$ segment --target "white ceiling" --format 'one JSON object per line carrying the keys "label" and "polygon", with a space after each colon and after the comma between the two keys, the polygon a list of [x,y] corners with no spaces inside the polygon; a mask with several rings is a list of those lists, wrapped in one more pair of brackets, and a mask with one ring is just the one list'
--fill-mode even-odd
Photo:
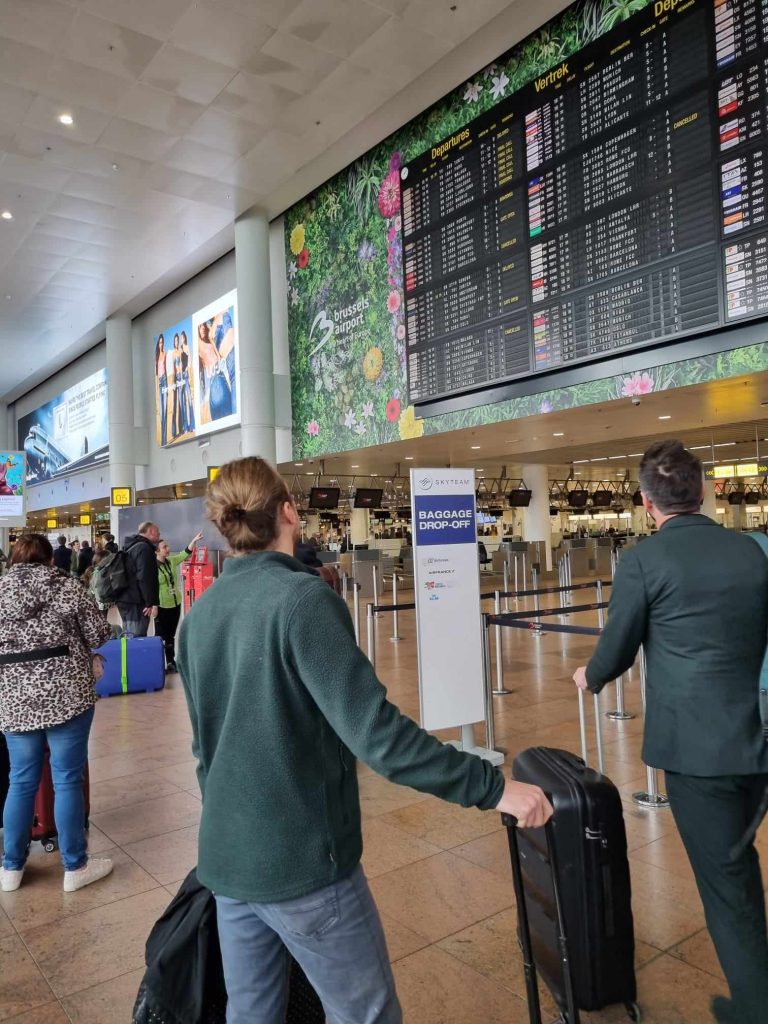
{"label": "white ceiling", "polygon": [[[233,246],[233,218],[257,202],[275,215],[565,5],[560,0],[512,10],[508,0],[31,0],[0,0],[0,210],[11,210],[14,219],[0,221],[0,394],[13,398],[103,337],[105,317],[121,310],[135,315]],[[70,128],[58,123],[62,112],[75,117]]]}

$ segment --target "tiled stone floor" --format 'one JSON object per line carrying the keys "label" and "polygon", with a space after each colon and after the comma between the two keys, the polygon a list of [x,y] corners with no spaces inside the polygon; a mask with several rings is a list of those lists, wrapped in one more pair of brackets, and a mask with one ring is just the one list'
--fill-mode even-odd
{"label": "tiled stone floor", "polygon": [[[92,815],[91,852],[108,853],[117,865],[111,878],[75,894],[63,894],[58,858],[35,848],[21,891],[0,896],[0,1021],[16,1024],[128,1024],[141,975],[145,937],[195,860],[199,803],[185,702],[178,679],[173,676],[164,692],[104,700],[98,705],[91,743]],[[515,934],[516,918],[505,838],[497,815],[459,808],[389,783],[361,766],[360,777],[365,837],[364,863],[384,921],[407,1024],[527,1024],[525,990]],[[632,804],[631,793],[645,784],[640,756],[641,721],[622,723],[604,722],[607,770],[624,795],[633,885],[640,1001],[648,1024],[705,1024],[710,1021],[709,1000],[724,988],[691,874],[669,811],[644,811]],[[511,756],[534,743],[579,749],[577,703],[569,675],[589,655],[591,641],[551,633],[538,639],[522,631],[505,631],[505,664],[513,695],[495,699],[497,743]],[[413,614],[401,615],[402,643],[389,643],[390,617],[379,623],[378,667],[394,701],[415,718],[418,714]],[[589,1024],[613,1024],[627,1019],[622,1009],[582,1017]],[[637,679],[628,688],[628,706],[638,711]],[[763,829],[760,842],[764,863],[768,863],[768,828]],[[590,624],[585,616],[570,621]]]}

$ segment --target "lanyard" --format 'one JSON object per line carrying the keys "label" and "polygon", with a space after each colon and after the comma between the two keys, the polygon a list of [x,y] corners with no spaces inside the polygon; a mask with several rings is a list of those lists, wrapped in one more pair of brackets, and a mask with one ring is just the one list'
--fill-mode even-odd
{"label": "lanyard", "polygon": [[167,562],[160,562],[159,566],[165,577],[167,583],[171,590],[174,601],[177,597],[174,573],[172,568],[168,564]]}

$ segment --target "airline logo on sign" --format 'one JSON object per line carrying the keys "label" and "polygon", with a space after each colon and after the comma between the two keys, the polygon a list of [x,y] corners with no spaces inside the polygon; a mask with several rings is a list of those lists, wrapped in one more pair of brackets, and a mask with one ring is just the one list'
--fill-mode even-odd
{"label": "airline logo on sign", "polygon": [[475,511],[475,500],[473,495],[446,495],[444,496],[415,496],[415,526],[417,546],[460,544],[476,544]]}

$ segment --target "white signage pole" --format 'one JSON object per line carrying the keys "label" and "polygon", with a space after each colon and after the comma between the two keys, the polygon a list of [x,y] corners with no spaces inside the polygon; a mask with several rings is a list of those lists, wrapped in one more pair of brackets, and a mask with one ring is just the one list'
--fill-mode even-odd
{"label": "white signage pole", "polygon": [[476,524],[475,470],[449,469],[413,469],[411,473],[412,525],[421,725],[431,731],[461,726],[461,747],[498,765],[504,761],[501,753],[474,745],[472,723],[484,720],[486,709],[479,569]]}

